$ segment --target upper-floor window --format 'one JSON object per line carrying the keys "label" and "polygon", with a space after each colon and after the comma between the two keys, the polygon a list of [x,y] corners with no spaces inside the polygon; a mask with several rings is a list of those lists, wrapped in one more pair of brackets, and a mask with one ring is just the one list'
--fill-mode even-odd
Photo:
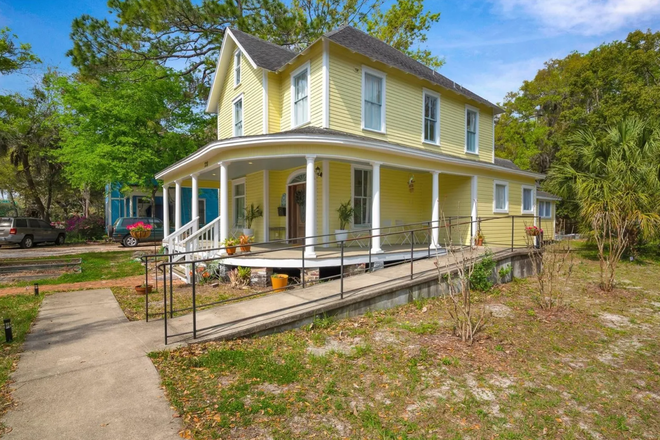
{"label": "upper-floor window", "polygon": [[234,55],[234,85],[235,87],[239,85],[241,81],[241,60],[242,56],[240,50],[237,50]]}
{"label": "upper-floor window", "polygon": [[385,74],[363,66],[363,84],[362,88],[363,92],[363,128],[366,129],[385,133]]}
{"label": "upper-floor window", "polygon": [[509,209],[508,192],[508,183],[504,182],[494,181],[494,212],[507,213]]}
{"label": "upper-floor window", "polygon": [[477,109],[469,106],[466,106],[465,118],[466,124],[465,151],[469,153],[478,153],[478,135],[479,113]]}
{"label": "upper-floor window", "polygon": [[309,91],[309,62],[293,72],[291,76],[292,114],[292,127],[296,127],[308,123],[310,118]]}
{"label": "upper-floor window", "polygon": [[552,216],[552,202],[548,201],[540,201],[539,204],[539,216],[543,218],[551,218]]}
{"label": "upper-floor window", "polygon": [[243,100],[242,95],[233,101],[233,136],[243,136]]}
{"label": "upper-floor window", "polygon": [[353,186],[354,226],[367,226],[371,224],[371,211],[372,205],[371,201],[372,197],[372,173],[370,169],[354,168],[353,173]]}
{"label": "upper-floor window", "polygon": [[527,213],[527,214],[535,212],[533,209],[534,205],[534,188],[522,186],[522,213]]}
{"label": "upper-floor window", "polygon": [[423,97],[424,99],[424,109],[423,136],[424,142],[439,144],[439,96],[428,91],[424,91]]}

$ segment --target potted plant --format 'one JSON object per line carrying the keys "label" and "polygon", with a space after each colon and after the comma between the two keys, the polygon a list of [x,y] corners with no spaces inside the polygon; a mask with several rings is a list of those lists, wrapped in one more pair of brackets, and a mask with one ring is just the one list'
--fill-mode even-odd
{"label": "potted plant", "polygon": [[288,283],[288,275],[284,274],[279,274],[275,273],[271,276],[271,280],[272,286],[275,292],[280,292],[285,290]]}
{"label": "potted plant", "polygon": [[540,236],[543,232],[544,231],[540,228],[534,225],[533,226],[529,226],[525,228],[527,236]]}
{"label": "potted plant", "polygon": [[354,209],[351,205],[351,201],[350,198],[347,202],[341,203],[338,209],[337,208],[339,223],[340,221],[340,229],[335,230],[335,235],[336,241],[346,241],[348,238],[348,232],[347,227],[350,223],[354,215]]}
{"label": "potted plant", "polygon": [[478,230],[476,235],[474,239],[476,247],[477,246],[482,246],[484,241],[484,237],[482,232],[480,231],[482,230]]}
{"label": "potted plant", "polygon": [[149,285],[145,283],[140,284],[142,285],[135,286],[135,290],[137,294],[144,295],[152,292],[153,286],[154,285]]}
{"label": "potted plant", "polygon": [[241,252],[250,252],[251,248],[251,247],[250,243],[254,241],[254,237],[243,234],[239,237],[239,241]]}
{"label": "potted plant", "polygon": [[228,255],[234,255],[236,251],[236,247],[238,243],[237,239],[231,238],[226,238],[222,243]]}
{"label": "potted plant", "polygon": [[255,219],[263,216],[262,208],[258,204],[255,208],[254,204],[252,204],[248,207],[244,208],[244,213],[243,217],[245,221],[245,226],[246,226],[243,230],[243,234],[249,236],[253,236],[254,232],[252,229],[252,224]]}
{"label": "potted plant", "polygon": [[131,236],[139,240],[148,238],[151,235],[152,225],[140,221],[138,222],[127,226],[127,230],[128,230]]}

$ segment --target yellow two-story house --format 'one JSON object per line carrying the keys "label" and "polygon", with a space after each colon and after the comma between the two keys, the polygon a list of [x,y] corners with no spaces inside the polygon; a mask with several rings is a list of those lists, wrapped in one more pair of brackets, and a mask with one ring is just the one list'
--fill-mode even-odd
{"label": "yellow two-story house", "polygon": [[[479,232],[486,242],[495,245],[524,240],[524,227],[539,222],[539,208],[547,226],[554,224],[554,198],[537,201],[537,182],[544,175],[519,169],[512,162],[494,157],[494,117],[503,111],[496,105],[362,31],[346,26],[325,34],[299,54],[234,29],[227,29],[205,111],[217,114],[218,138],[155,176],[164,182],[165,207],[169,188],[174,188],[174,210],[164,209],[165,231],[175,230],[168,239],[200,233],[198,192],[202,188],[218,188],[219,216],[201,229],[216,230],[215,243],[220,243],[246,229],[245,209],[253,205],[262,209],[264,215],[255,219],[250,228],[256,242],[305,239],[305,255],[313,259],[317,250],[334,239],[333,235],[340,227],[337,208],[348,201],[354,209],[348,228],[353,235],[368,231],[372,253],[380,253],[386,245],[400,244],[378,233],[409,229],[419,224],[440,225],[447,221],[467,226],[451,240],[469,244]],[[191,222],[182,226],[181,187],[192,187]],[[447,239],[436,226],[423,238],[432,247],[444,246]],[[518,216],[516,222],[495,220]]]}

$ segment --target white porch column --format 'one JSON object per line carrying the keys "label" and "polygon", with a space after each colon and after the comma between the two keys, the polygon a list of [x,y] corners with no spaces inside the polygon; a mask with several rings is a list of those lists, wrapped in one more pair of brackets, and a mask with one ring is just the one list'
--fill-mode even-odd
{"label": "white porch column", "polygon": [[305,243],[306,247],[304,253],[306,257],[315,258],[316,256],[314,247],[315,239],[310,237],[316,234],[316,204],[315,163],[316,156],[306,156],[306,196],[305,229]]}
{"label": "white porch column", "polygon": [[333,238],[329,236],[330,230],[330,190],[330,178],[329,174],[330,166],[328,160],[323,160],[322,173],[322,216],[323,220],[322,224],[323,232],[322,232],[325,236],[323,240],[324,244],[324,247],[329,247],[328,242],[332,240]]}
{"label": "white porch column", "polygon": [[[191,220],[192,220],[199,215],[199,198],[198,177],[198,173],[191,174],[192,184],[192,188],[191,193],[192,191],[191,206]],[[199,222],[193,225],[193,230],[195,233],[198,229]]]}
{"label": "white porch column", "polygon": [[182,226],[181,221],[181,181],[176,179],[175,184],[175,230],[179,230]]}
{"label": "white porch column", "polygon": [[129,196],[129,210],[130,214],[129,217],[133,217],[134,215],[134,206],[133,197],[133,193],[131,192]]}
{"label": "white porch column", "polygon": [[432,215],[431,220],[432,234],[432,239],[430,245],[431,249],[437,249],[439,246],[440,207],[439,206],[439,171],[432,171]]}
{"label": "white porch column", "polygon": [[163,234],[164,238],[170,234],[169,225],[169,210],[168,189],[169,189],[168,185],[163,185],[162,190],[163,221],[163,230],[164,228]]}
{"label": "white porch column", "polygon": [[[380,228],[381,226],[380,197],[380,162],[372,162],[372,231],[372,235],[379,235],[381,232]],[[372,253],[382,253],[381,244],[381,236],[374,236],[372,240]]]}
{"label": "white porch column", "polygon": [[220,218],[220,244],[228,237],[229,229],[228,200],[228,170],[229,162],[219,162],[220,170]]}
{"label": "white porch column", "polygon": [[471,209],[472,235],[468,244],[472,243],[473,240],[477,233],[479,227],[478,220],[478,198],[477,193],[478,183],[478,176],[471,176]]}

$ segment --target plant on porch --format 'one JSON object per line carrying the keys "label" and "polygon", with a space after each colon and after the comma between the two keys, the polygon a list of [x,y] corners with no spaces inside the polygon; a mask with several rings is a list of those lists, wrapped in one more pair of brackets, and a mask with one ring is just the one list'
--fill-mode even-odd
{"label": "plant on porch", "polygon": [[245,221],[246,228],[243,229],[243,234],[247,236],[253,236],[254,232],[252,226],[254,220],[263,216],[263,211],[260,205],[255,206],[251,203],[249,207],[244,208],[244,212],[243,217]]}
{"label": "plant on porch", "polygon": [[236,247],[238,243],[237,239],[231,238],[225,238],[227,239],[223,240],[222,245],[225,249],[228,255],[233,255],[236,251]]}
{"label": "plant on porch", "polygon": [[335,231],[335,237],[337,241],[346,241],[348,237],[348,232],[347,227],[350,223],[354,215],[354,209],[351,205],[351,201],[350,198],[347,202],[341,203],[338,209],[337,208],[339,223],[340,221],[340,229]]}
{"label": "plant on porch", "polygon": [[243,234],[239,238],[239,240],[241,252],[250,252],[251,248],[251,247],[250,243],[254,241],[254,237]]}

